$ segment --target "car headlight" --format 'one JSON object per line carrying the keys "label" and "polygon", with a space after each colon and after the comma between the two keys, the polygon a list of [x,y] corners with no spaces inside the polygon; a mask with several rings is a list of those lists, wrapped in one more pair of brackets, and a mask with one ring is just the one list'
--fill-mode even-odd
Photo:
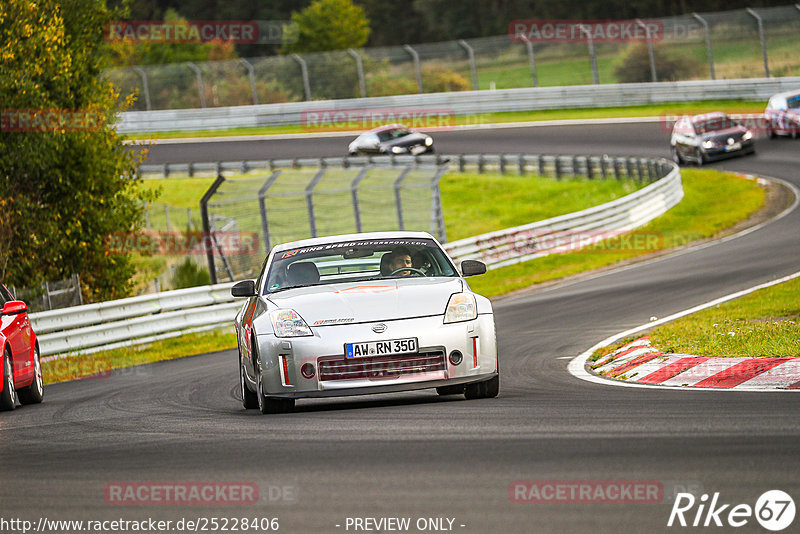
{"label": "car headlight", "polygon": [[291,309],[279,309],[271,312],[270,315],[276,337],[291,337],[314,336],[307,324],[299,314]]}
{"label": "car headlight", "polygon": [[745,132],[742,138],[744,140],[749,140],[751,139],[753,135],[751,131],[746,131],[748,132]]}
{"label": "car headlight", "polygon": [[444,324],[468,321],[477,318],[477,307],[475,299],[473,295],[468,293],[456,293],[451,296],[447,305],[444,318]]}
{"label": "car headlight", "polygon": [[395,146],[390,150],[395,154],[400,154],[406,152],[406,148],[405,147]]}
{"label": "car headlight", "polygon": [[713,141],[709,140],[702,142],[702,147],[707,149],[712,148],[716,145],[715,144]]}
{"label": "car headlight", "polygon": [[431,137],[427,137],[425,140],[425,144],[426,146],[430,146],[433,144],[433,140]]}

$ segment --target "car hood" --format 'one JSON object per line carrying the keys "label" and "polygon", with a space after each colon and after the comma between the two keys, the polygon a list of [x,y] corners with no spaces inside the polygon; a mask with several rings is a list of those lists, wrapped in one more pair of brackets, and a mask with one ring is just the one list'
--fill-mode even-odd
{"label": "car hood", "polygon": [[699,137],[704,140],[712,140],[716,142],[725,143],[729,137],[735,140],[739,140],[747,131],[746,127],[738,126],[738,127],[721,130],[717,130],[703,134]]}
{"label": "car hood", "polygon": [[412,317],[443,315],[450,296],[463,290],[462,281],[458,278],[432,278],[408,277],[410,278],[377,280],[306,287],[288,290],[268,296],[268,299],[280,308],[291,308],[301,315],[309,326],[318,326],[390,320]]}
{"label": "car hood", "polygon": [[381,146],[387,147],[400,146],[411,146],[420,144],[424,144],[425,140],[430,136],[417,132],[413,132],[408,135],[382,142]]}

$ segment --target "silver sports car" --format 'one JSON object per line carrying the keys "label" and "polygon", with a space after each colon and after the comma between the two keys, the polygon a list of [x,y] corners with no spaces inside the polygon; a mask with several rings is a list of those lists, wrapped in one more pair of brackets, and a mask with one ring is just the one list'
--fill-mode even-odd
{"label": "silver sports car", "polygon": [[244,408],[259,408],[263,414],[292,411],[296,398],[320,397],[395,392],[435,387],[440,396],[463,393],[467,398],[495,397],[500,389],[494,318],[490,300],[471,291],[464,277],[487,272],[482,262],[464,260],[460,274],[438,242],[430,234],[418,232],[380,232],[310,239],[274,246],[257,280],[243,280],[232,287],[233,296],[248,297],[235,319],[238,342],[240,383]]}

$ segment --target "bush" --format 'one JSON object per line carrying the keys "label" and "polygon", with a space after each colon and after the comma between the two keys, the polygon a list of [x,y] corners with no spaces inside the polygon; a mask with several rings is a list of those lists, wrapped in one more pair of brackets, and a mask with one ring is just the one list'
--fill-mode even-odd
{"label": "bush", "polygon": [[465,91],[471,88],[469,83],[466,78],[457,72],[446,68],[440,65],[422,67],[422,72],[423,88],[425,93],[459,91]]}
{"label": "bush", "polygon": [[211,283],[209,274],[205,269],[201,269],[190,257],[186,257],[183,261],[176,266],[173,282],[174,289],[180,289],[208,285]]}
{"label": "bush", "polygon": [[[637,42],[628,46],[614,71],[617,81],[624,83],[647,82],[652,81],[649,53],[647,44],[643,42]],[[688,79],[697,74],[701,68],[700,64],[694,58],[673,56],[655,46],[654,51],[654,57],[658,81],[671,81]]]}

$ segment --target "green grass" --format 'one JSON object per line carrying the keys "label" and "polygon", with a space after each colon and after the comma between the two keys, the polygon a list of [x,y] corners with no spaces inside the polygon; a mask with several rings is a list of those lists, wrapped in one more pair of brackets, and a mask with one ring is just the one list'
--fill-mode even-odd
{"label": "green grass", "polygon": [[683,184],[685,195],[682,202],[660,217],[635,232],[644,238],[639,242],[633,242],[631,247],[620,247],[620,243],[608,242],[606,248],[600,247],[563,254],[554,254],[523,263],[491,270],[485,275],[470,279],[470,285],[475,291],[490,297],[496,297],[537,284],[605,267],[663,250],[687,245],[693,241],[714,236],[723,230],[746,218],[760,208],[764,202],[764,191],[753,181],[732,174],[709,170],[682,169]]}
{"label": "green grass", "polygon": [[[712,100],[708,101],[682,102],[635,106],[576,109],[540,110],[536,111],[493,113],[452,117],[441,126],[467,125],[500,123],[557,120],[641,117],[684,114],[696,114],[716,110],[732,113],[761,113],[764,109],[766,103],[738,100]],[[300,125],[242,128],[185,132],[155,132],[132,134],[126,136],[132,139],[162,139],[196,137],[217,137],[251,135],[270,135],[333,131],[336,129],[312,128]]]}
{"label": "green grass", "polygon": [[796,279],[760,290],[735,300],[707,309],[656,328],[650,335],[651,343],[665,352],[703,356],[730,357],[800,357],[800,301],[797,297],[800,293],[800,279]]}

